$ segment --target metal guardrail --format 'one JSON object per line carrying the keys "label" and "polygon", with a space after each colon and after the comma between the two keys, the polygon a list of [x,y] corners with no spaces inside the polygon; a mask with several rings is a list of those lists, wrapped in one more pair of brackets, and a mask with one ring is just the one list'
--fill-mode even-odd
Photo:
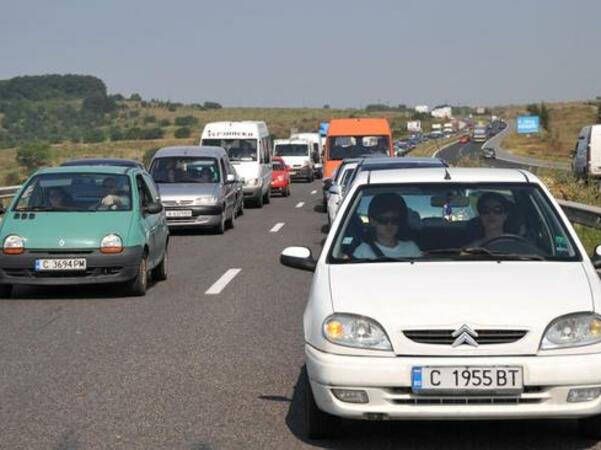
{"label": "metal guardrail", "polygon": [[564,200],[557,200],[570,222],[580,224],[592,228],[601,229],[601,207],[592,206]]}
{"label": "metal guardrail", "polygon": [[[601,229],[601,207],[599,207],[562,200],[557,200],[570,222],[580,224],[592,228]],[[0,187],[0,204],[2,204],[3,200],[8,199],[14,196],[20,187],[21,186],[10,186],[8,187]]]}

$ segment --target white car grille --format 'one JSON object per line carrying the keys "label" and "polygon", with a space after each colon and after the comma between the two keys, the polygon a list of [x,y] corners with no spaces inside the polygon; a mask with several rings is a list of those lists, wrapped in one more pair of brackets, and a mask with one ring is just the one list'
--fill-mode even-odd
{"label": "white car grille", "polygon": [[164,206],[185,206],[192,205],[194,201],[192,200],[176,200],[178,201],[172,200],[163,200],[162,202]]}
{"label": "white car grille", "polygon": [[537,386],[525,386],[523,393],[516,395],[492,395],[485,393],[470,395],[415,395],[410,388],[401,387],[388,389],[387,400],[393,404],[402,405],[428,406],[439,405],[451,406],[462,405],[498,405],[537,404],[542,403],[550,399],[549,387]]}

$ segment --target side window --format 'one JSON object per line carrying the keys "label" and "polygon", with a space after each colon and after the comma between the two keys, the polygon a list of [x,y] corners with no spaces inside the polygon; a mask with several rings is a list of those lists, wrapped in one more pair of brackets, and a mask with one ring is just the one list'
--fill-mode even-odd
{"label": "side window", "polygon": [[141,209],[145,208],[148,204],[153,202],[153,197],[149,188],[144,180],[143,175],[137,175],[136,179],[137,183],[138,193],[140,201],[140,207]]}
{"label": "side window", "polygon": [[160,202],[160,195],[156,186],[154,182],[150,176],[146,175],[143,176],[143,177],[150,192],[151,196],[155,202]]}
{"label": "side window", "polygon": [[222,179],[224,183],[225,182],[227,178],[228,172],[226,168],[226,165],[223,159],[224,158],[219,158],[222,175]]}

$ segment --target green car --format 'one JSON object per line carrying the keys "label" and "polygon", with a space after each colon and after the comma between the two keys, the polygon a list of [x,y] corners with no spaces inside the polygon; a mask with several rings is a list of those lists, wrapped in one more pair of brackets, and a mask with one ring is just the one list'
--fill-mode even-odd
{"label": "green car", "polygon": [[155,184],[147,172],[137,167],[95,166],[44,168],[30,177],[16,195],[0,221],[0,298],[10,297],[14,285],[65,285],[123,283],[131,295],[145,295],[150,275],[154,280],[164,280],[167,276],[167,251],[169,232],[165,216]]}

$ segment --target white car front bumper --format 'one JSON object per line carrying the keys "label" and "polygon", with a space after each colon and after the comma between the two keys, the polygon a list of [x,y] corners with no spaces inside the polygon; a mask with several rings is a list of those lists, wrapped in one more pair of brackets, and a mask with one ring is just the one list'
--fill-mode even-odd
{"label": "white car front bumper", "polygon": [[[601,354],[558,356],[536,356],[449,358],[423,357],[372,357],[337,355],[322,352],[309,345],[305,345],[306,365],[316,403],[321,410],[336,416],[359,419],[424,419],[447,420],[552,418],[578,418],[601,414],[601,396],[589,401],[574,403],[567,402],[568,391],[573,388],[601,386]],[[481,366],[521,366],[523,370],[524,392],[509,397],[471,396],[414,395],[411,389],[411,371],[414,366],[433,366],[437,365],[456,366],[476,365]],[[332,388],[365,390],[370,402],[363,404],[349,403],[338,400],[332,393]]]}

